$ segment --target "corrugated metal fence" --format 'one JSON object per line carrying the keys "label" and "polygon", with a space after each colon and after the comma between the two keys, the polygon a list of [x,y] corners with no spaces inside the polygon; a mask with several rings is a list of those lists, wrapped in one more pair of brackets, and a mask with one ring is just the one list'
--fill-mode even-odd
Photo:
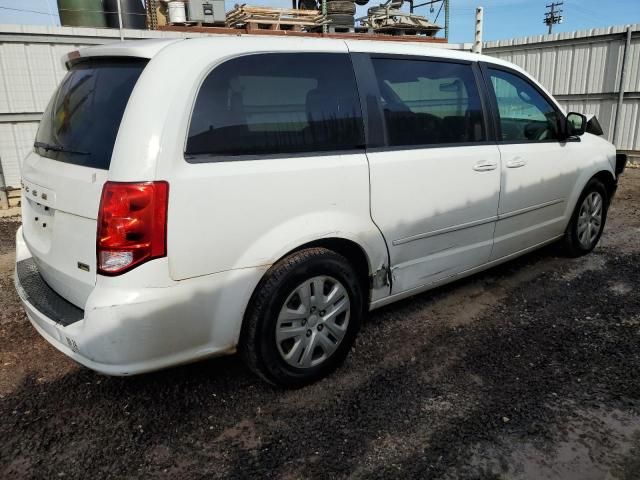
{"label": "corrugated metal fence", "polygon": [[[609,28],[539,36],[485,43],[483,53],[517,64],[533,75],[560,101],[567,110],[597,115],[607,138],[623,150],[640,151],[640,23],[628,27],[618,26]],[[618,101],[622,99],[620,111],[618,117]],[[616,117],[618,118],[615,139]],[[624,64],[624,78],[621,77]]]}
{"label": "corrugated metal fence", "polygon": [[[119,37],[118,30],[107,29],[8,25],[0,25],[0,133],[0,158],[6,186],[19,187],[19,162],[32,147],[39,120],[54,89],[61,80],[65,72],[60,59],[64,54],[79,47],[116,41]],[[612,27],[608,29],[560,34],[486,43],[484,53],[508,60],[520,65],[535,76],[571,110],[597,114],[608,138],[612,139],[620,88],[621,70],[625,53],[626,27]],[[625,91],[619,124],[618,148],[629,150],[640,150],[640,35],[640,24],[631,27],[631,44],[626,50],[627,64],[624,86]],[[126,38],[169,38],[203,36],[198,34],[136,30],[125,30]]]}
{"label": "corrugated metal fence", "polygon": [[[119,40],[119,30],[106,29],[9,25],[0,25],[0,158],[6,186],[16,188],[20,185],[19,163],[32,147],[40,118],[54,90],[66,73],[61,60],[64,54],[84,46],[113,42]],[[136,30],[124,30],[126,39],[155,38],[176,38],[201,36],[201,34]],[[0,177],[0,188],[3,181]]]}

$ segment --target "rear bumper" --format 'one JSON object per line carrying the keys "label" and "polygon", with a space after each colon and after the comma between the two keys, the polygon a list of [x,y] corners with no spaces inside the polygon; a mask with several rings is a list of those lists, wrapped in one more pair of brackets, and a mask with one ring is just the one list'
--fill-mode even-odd
{"label": "rear bumper", "polygon": [[28,318],[32,324],[41,336],[57,349],[77,362],[94,370],[109,374],[115,375],[119,374],[118,369],[96,362],[79,353],[78,345],[75,339],[77,336],[77,332],[65,331],[65,328],[46,316],[31,304],[25,297],[25,292],[20,284],[16,274],[16,288],[19,295]]}
{"label": "rear bumper", "polygon": [[[235,352],[245,306],[261,274],[255,270],[233,271],[177,282],[175,286],[164,288],[117,288],[107,285],[94,288],[83,311],[72,305],[46,285],[37,272],[37,268],[19,229],[16,238],[16,257],[15,286],[29,320],[40,334],[57,349],[77,362],[91,369],[110,375],[132,375],[190,362],[207,357]],[[144,268],[155,269],[150,261]]]}
{"label": "rear bumper", "polygon": [[66,327],[84,318],[84,311],[63,298],[48,285],[40,274],[37,266],[33,258],[28,258],[16,262],[15,281],[20,297],[25,302],[29,304],[56,323]]}

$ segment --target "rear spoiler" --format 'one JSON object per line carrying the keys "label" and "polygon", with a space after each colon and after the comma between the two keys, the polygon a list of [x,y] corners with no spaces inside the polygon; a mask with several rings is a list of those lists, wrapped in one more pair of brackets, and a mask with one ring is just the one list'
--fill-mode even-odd
{"label": "rear spoiler", "polygon": [[134,57],[146,59],[151,59],[159,52],[170,44],[185,40],[180,38],[175,39],[161,39],[139,40],[125,41],[87,47],[71,51],[62,57],[63,64],[67,70],[74,64],[89,57]]}
{"label": "rear spoiler", "polygon": [[65,55],[62,57],[63,64],[67,70],[69,70],[73,64],[77,62],[81,57],[81,56],[78,50],[74,50],[74,51],[69,52]]}

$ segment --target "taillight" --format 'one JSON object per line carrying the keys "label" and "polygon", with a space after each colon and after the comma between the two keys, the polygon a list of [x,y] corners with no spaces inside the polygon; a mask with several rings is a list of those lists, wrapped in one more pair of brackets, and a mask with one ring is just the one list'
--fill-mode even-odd
{"label": "taillight", "polygon": [[100,274],[113,276],[123,273],[151,259],[166,256],[166,229],[168,192],[169,186],[166,181],[133,183],[106,182],[103,188],[98,218],[97,243],[97,270]]}

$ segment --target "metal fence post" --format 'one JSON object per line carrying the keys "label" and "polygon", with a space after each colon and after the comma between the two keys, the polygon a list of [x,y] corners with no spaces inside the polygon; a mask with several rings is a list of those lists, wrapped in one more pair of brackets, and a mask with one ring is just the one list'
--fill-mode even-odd
{"label": "metal fence post", "polygon": [[617,147],[620,143],[620,129],[619,127],[622,108],[624,104],[625,84],[625,72],[627,65],[629,55],[628,54],[631,46],[632,32],[632,26],[628,24],[626,32],[626,40],[623,52],[622,62],[620,74],[620,80],[617,105],[612,138],[613,142]]}
{"label": "metal fence post", "polygon": [[[321,11],[322,15],[326,17],[327,14],[327,9],[326,0],[322,0],[321,3]],[[328,33],[328,26],[326,22],[326,18],[325,19],[325,23],[323,23],[322,28],[322,32],[324,33]]]}
{"label": "metal fence post", "polygon": [[8,196],[3,172],[1,158],[0,161],[0,209],[8,209],[9,207]]}
{"label": "metal fence post", "polygon": [[475,34],[474,43],[472,49],[473,53],[481,54],[483,45],[483,7],[479,7],[476,9],[475,28]]}
{"label": "metal fence post", "polygon": [[450,20],[450,0],[444,0],[445,18],[445,37],[448,41],[449,38]]}

